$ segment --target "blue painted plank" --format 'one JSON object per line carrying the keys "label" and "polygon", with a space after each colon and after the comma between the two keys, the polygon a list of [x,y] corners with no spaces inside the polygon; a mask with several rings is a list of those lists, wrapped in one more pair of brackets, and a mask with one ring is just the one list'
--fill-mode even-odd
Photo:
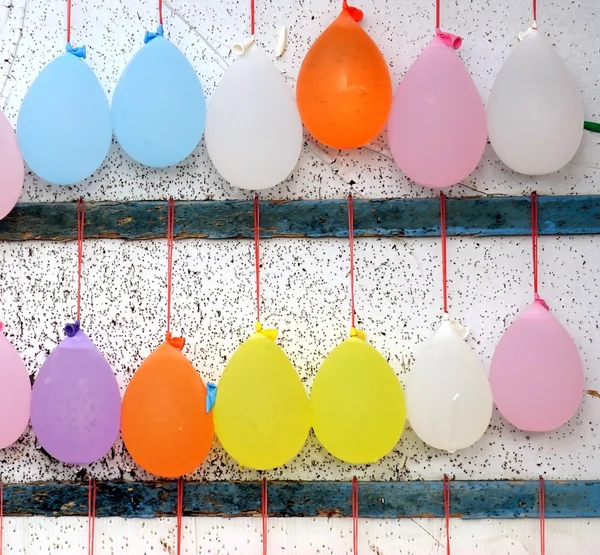
{"label": "blue painted plank", "polygon": [[[539,518],[538,481],[452,481],[451,486],[451,517],[467,519],[498,518]],[[389,518],[444,517],[442,482],[414,482],[363,482],[359,484],[359,512],[362,517]],[[270,517],[351,517],[351,482],[269,482],[268,487],[268,504]],[[174,515],[176,504],[176,482],[98,482],[97,513],[99,517],[115,516],[149,518]],[[33,483],[29,484],[9,484],[5,486],[4,509],[6,515],[87,516],[87,483]],[[261,509],[261,483],[249,482],[186,482],[184,492],[184,514],[191,516],[259,516]],[[600,481],[547,481],[545,502],[547,518],[594,518],[600,516]]]}
{"label": "blue painted plank", "polygon": [[[306,237],[311,238],[346,237],[348,232],[346,200],[261,201],[261,237]],[[439,236],[439,200],[435,198],[417,199],[355,200],[355,233],[357,237],[418,237]],[[475,198],[447,199],[447,224],[449,235],[502,236],[526,235],[530,233],[530,197],[481,197]],[[165,201],[141,201],[143,202],[86,203],[86,237],[114,239],[146,239],[166,236],[167,207]],[[175,237],[179,239],[190,238],[224,239],[253,237],[253,201],[178,201],[176,205]],[[63,241],[76,239],[76,203],[39,203],[18,205],[0,224],[0,240],[17,241],[37,239]],[[539,225],[541,235],[600,234],[600,195],[586,196],[539,196]]]}

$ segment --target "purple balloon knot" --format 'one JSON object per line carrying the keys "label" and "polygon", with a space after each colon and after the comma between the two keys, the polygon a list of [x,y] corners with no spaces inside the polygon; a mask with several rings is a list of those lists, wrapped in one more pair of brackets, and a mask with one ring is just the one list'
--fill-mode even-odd
{"label": "purple balloon knot", "polygon": [[534,296],[535,302],[537,302],[541,305],[547,310],[549,311],[550,309],[548,304],[542,299],[538,293],[535,293]]}
{"label": "purple balloon knot", "polygon": [[80,329],[80,321],[78,320],[71,324],[67,324],[64,328],[64,333],[69,337],[74,337]]}
{"label": "purple balloon knot", "polygon": [[462,38],[453,34],[446,32],[442,31],[438,28],[436,31],[436,36],[446,45],[456,50],[460,48],[462,44]]}

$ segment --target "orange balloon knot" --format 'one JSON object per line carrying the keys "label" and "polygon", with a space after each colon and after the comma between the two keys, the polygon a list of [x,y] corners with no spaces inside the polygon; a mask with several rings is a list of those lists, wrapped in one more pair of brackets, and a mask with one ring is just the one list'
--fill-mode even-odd
{"label": "orange balloon knot", "polygon": [[256,326],[256,332],[261,334],[274,341],[277,337],[278,331],[277,329],[264,329],[261,323],[257,321]]}
{"label": "orange balloon knot", "polygon": [[452,48],[456,50],[460,48],[462,44],[463,39],[460,37],[447,32],[441,31],[440,29],[436,29],[436,35],[443,43]]}
{"label": "orange balloon knot", "polygon": [[357,23],[363,20],[364,15],[363,11],[358,8],[350,6],[347,4],[347,0],[344,0],[343,7],[343,8],[354,20]]}
{"label": "orange balloon knot", "polygon": [[361,340],[364,341],[366,340],[366,333],[363,331],[356,328],[352,327],[350,331],[350,337],[356,337]]}
{"label": "orange balloon knot", "polygon": [[78,320],[71,324],[67,324],[64,328],[64,333],[69,337],[74,337],[76,334],[80,329],[80,321]]}
{"label": "orange balloon knot", "polygon": [[181,351],[185,345],[185,338],[181,337],[173,337],[171,333],[169,331],[166,336],[166,341],[172,346]]}
{"label": "orange balloon knot", "polygon": [[542,299],[538,293],[535,293],[534,296],[535,302],[537,302],[542,305],[545,309],[549,311],[550,310],[549,306],[546,302],[546,301]]}

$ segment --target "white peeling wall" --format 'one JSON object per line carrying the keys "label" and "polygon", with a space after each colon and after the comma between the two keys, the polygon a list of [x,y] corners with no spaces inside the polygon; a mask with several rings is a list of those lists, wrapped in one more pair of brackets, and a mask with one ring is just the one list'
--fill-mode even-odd
{"label": "white peeling wall", "polygon": [[[286,467],[266,473],[269,479],[350,480],[440,479],[445,471],[458,479],[535,479],[541,472],[549,479],[600,479],[598,464],[594,465],[600,418],[600,400],[587,394],[579,414],[555,434],[527,435],[512,428],[496,414],[485,437],[472,448],[450,456],[427,448],[408,429],[393,453],[377,465],[354,467],[335,461],[311,438],[302,453]],[[348,249],[345,240],[275,240],[263,242],[263,323],[280,328],[280,343],[292,360],[309,390],[320,362],[349,332]],[[141,361],[164,339],[166,305],[166,242],[87,241],[85,245],[82,321],[85,328],[116,370],[122,390]],[[206,380],[217,380],[234,349],[254,330],[254,273],[250,241],[177,241],[175,254],[173,328],[188,338],[185,352]],[[364,239],[356,242],[358,320],[370,339],[403,379],[422,341],[433,331],[441,315],[440,250],[438,239]],[[0,243],[0,318],[33,374],[62,336],[62,328],[75,312],[76,244]],[[470,343],[487,365],[503,330],[532,299],[529,238],[449,239],[451,315],[471,329]],[[202,145],[183,165],[160,172],[133,164],[115,144],[101,170],[80,187],[54,187],[28,174],[22,201],[86,200],[244,198],[251,194],[230,189],[215,173]],[[600,257],[597,237],[541,237],[540,291],[574,337],[585,361],[587,390],[600,390],[598,329]],[[388,158],[384,139],[370,148],[340,154],[307,144],[297,170],[287,183],[263,195],[270,198],[341,198],[351,191],[366,198],[433,195],[407,181]],[[64,2],[56,0],[12,0],[12,8],[0,7],[0,105],[13,123],[28,86],[46,63],[64,50]],[[142,44],[144,30],[156,27],[156,1],[73,1],[73,43],[88,45],[88,61],[110,95],[127,61]],[[165,7],[165,33],[193,61],[209,97],[231,57],[226,46],[247,33],[248,2],[174,0]],[[444,2],[442,27],[466,38],[460,53],[486,101],[492,82],[518,33],[530,24],[530,2],[492,3]],[[600,6],[594,0],[566,3],[556,0],[539,4],[539,27],[550,35],[583,89],[587,119],[599,121],[600,111],[597,94],[600,71],[600,41],[594,31],[600,16]],[[382,48],[396,83],[433,34],[433,1],[366,0],[357,3],[366,13],[364,25]],[[600,136],[587,133],[575,161],[558,174],[533,180],[505,169],[488,147],[483,161],[468,186],[490,194],[528,194],[534,187],[541,194],[599,194]],[[258,41],[272,53],[280,25],[291,27],[287,53],[274,63],[289,76],[291,86],[309,44],[338,12],[342,1],[266,2],[257,1]],[[83,553],[85,521],[78,519],[10,519],[5,528],[5,548],[9,554]],[[278,519],[271,523],[271,552],[307,554],[351,552],[351,524],[348,520]],[[511,555],[538,552],[536,521],[453,522],[454,547],[457,552]],[[444,553],[440,521],[362,521],[361,554]],[[189,553],[259,553],[260,520],[187,519],[184,545]],[[102,554],[170,553],[174,545],[173,520],[129,521],[106,519],[98,527]],[[58,464],[42,453],[29,433],[13,448],[0,452],[1,473],[5,481],[76,479],[79,469]],[[599,524],[582,521],[552,521],[548,526],[548,554],[594,554]],[[216,444],[205,464],[190,479],[257,479],[258,473],[240,471]],[[109,458],[88,468],[96,478],[149,478],[137,468],[119,443]],[[452,196],[477,194],[467,187],[455,187]],[[22,8],[27,7],[21,34]],[[210,48],[198,32],[209,37]]]}

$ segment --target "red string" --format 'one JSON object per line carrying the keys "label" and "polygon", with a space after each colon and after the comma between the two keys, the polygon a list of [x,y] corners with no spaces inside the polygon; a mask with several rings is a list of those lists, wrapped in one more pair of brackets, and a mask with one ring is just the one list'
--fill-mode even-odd
{"label": "red string", "polygon": [[2,555],[3,547],[3,527],[4,507],[4,485],[1,479],[0,481],[0,555]]}
{"label": "red string", "polygon": [[254,36],[255,32],[255,0],[250,0],[251,21],[251,35]]}
{"label": "red string", "polygon": [[541,547],[540,554],[545,555],[545,484],[544,479],[541,475],[539,478],[539,502],[540,524],[540,541]]}
{"label": "red string", "polygon": [[533,22],[536,23],[537,21],[537,0],[533,0]]}
{"label": "red string", "polygon": [[440,193],[440,226],[441,232],[442,254],[442,279],[443,301],[443,308],[445,315],[448,311],[447,275],[447,242],[446,219],[446,198],[444,193]]}
{"label": "red string", "polygon": [[351,307],[351,327],[356,328],[355,303],[355,283],[354,260],[354,203],[352,195],[348,195],[348,228],[350,260],[350,285]]}
{"label": "red string", "polygon": [[538,295],[538,197],[536,192],[531,192],[531,216],[532,248],[533,270],[533,280],[534,294]]}
{"label": "red string", "polygon": [[159,18],[159,24],[162,25],[163,23],[163,1],[161,0],[159,0],[158,6]]}
{"label": "red string", "polygon": [[447,555],[450,555],[451,552],[450,547],[450,482],[449,477],[445,473],[443,483],[444,509],[445,517],[446,539],[446,551]]}
{"label": "red string", "polygon": [[78,199],[77,212],[77,229],[78,251],[78,274],[77,297],[77,319],[79,322],[81,315],[81,281],[82,275],[83,253],[83,245],[85,221],[85,206],[83,198]]}
{"label": "red string", "polygon": [[359,527],[359,505],[358,488],[359,484],[357,479],[355,475],[352,482],[352,507],[353,529],[353,554],[356,555],[358,554]]}
{"label": "red string", "polygon": [[71,0],[67,0],[67,24],[66,22],[67,28],[67,43],[70,43],[71,39]]}
{"label": "red string", "polygon": [[268,546],[267,542],[268,538],[268,529],[267,525],[268,519],[268,496],[267,479],[263,478],[262,482],[261,495],[261,503],[262,525],[262,535],[263,555],[267,555],[268,550]]}
{"label": "red string", "polygon": [[176,506],[177,522],[176,526],[177,546],[176,551],[177,555],[180,555],[181,551],[182,526],[183,510],[184,481],[181,476],[177,481],[177,508]]}
{"label": "red string", "polygon": [[436,0],[436,21],[435,25],[436,29],[440,29],[441,11],[441,0]]}
{"label": "red string", "polygon": [[171,313],[172,282],[173,255],[174,237],[175,204],[173,197],[170,197],[168,203],[167,239],[168,247],[168,272],[167,295],[167,333],[170,333]]}
{"label": "red string", "polygon": [[257,321],[258,323],[260,320],[260,202],[257,194],[254,199],[254,230],[255,252],[255,265],[256,287],[256,299]]}
{"label": "red string", "polygon": [[94,555],[95,535],[96,505],[97,491],[97,485],[95,479],[91,478],[90,477],[88,491],[88,555]]}

